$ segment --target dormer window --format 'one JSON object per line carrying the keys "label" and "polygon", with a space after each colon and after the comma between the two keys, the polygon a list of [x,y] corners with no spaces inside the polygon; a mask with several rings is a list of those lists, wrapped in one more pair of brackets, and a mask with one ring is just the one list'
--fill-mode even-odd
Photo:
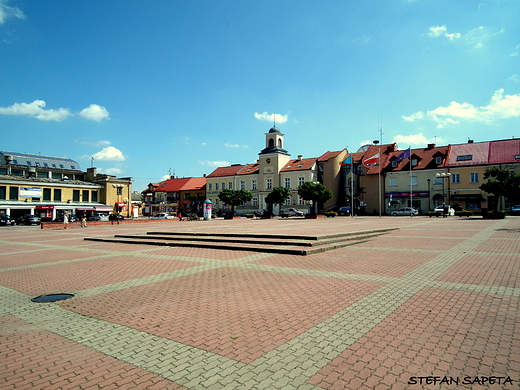
{"label": "dormer window", "polygon": [[299,168],[303,167],[303,164],[299,164],[298,167]]}
{"label": "dormer window", "polygon": [[457,161],[468,161],[472,160],[472,155],[459,155],[461,156],[457,156]]}
{"label": "dormer window", "polygon": [[442,157],[436,157],[435,160],[435,164],[439,165],[440,164],[442,163]]}
{"label": "dormer window", "polygon": [[391,163],[392,168],[396,168],[398,165],[397,161],[393,160],[395,161],[392,161],[392,165]]}
{"label": "dormer window", "polygon": [[416,159],[412,159],[411,162],[412,166],[417,166],[418,164],[418,160]]}

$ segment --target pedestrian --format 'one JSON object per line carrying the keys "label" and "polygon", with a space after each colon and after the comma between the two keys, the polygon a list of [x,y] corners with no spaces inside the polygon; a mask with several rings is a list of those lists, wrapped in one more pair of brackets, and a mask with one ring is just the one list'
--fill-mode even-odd
{"label": "pedestrian", "polygon": [[83,227],[87,227],[86,218],[84,214],[82,214],[81,217],[81,225],[82,229]]}
{"label": "pedestrian", "polygon": [[68,211],[65,211],[63,215],[64,230],[65,229],[69,228],[68,227],[69,219]]}
{"label": "pedestrian", "polygon": [[182,214],[180,211],[178,214],[179,221],[182,221],[183,219]]}

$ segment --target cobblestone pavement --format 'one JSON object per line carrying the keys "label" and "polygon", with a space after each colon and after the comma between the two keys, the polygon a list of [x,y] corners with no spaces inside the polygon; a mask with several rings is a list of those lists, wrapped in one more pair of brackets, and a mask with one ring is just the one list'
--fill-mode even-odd
{"label": "cobblestone pavement", "polygon": [[[520,328],[518,324],[520,292],[520,216],[490,222],[479,218],[373,217],[310,219],[245,220],[127,224],[60,230],[42,230],[35,227],[0,227],[0,301],[1,389],[431,389],[520,389]],[[85,241],[86,236],[94,237],[162,231],[254,232],[288,234],[324,234],[384,227],[401,228],[360,244],[305,257],[287,255],[207,249],[131,245]],[[54,303],[34,303],[30,298],[51,293],[73,293],[74,298]]]}

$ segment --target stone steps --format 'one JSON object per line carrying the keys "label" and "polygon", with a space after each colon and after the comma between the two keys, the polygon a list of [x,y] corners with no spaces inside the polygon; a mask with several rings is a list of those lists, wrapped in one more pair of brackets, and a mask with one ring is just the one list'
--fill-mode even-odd
{"label": "stone steps", "polygon": [[308,235],[285,235],[242,233],[177,232],[149,232],[143,235],[116,235],[112,238],[102,237],[88,237],[84,240],[92,241],[162,246],[203,248],[224,250],[247,251],[300,255],[307,255],[335,249],[360,243],[395,229],[374,229],[362,231],[312,236]]}

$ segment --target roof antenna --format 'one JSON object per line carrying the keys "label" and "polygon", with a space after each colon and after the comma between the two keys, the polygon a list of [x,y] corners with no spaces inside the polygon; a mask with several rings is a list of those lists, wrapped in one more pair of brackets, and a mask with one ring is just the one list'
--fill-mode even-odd
{"label": "roof antenna", "polygon": [[273,113],[273,127],[276,127],[276,115],[277,114]]}

